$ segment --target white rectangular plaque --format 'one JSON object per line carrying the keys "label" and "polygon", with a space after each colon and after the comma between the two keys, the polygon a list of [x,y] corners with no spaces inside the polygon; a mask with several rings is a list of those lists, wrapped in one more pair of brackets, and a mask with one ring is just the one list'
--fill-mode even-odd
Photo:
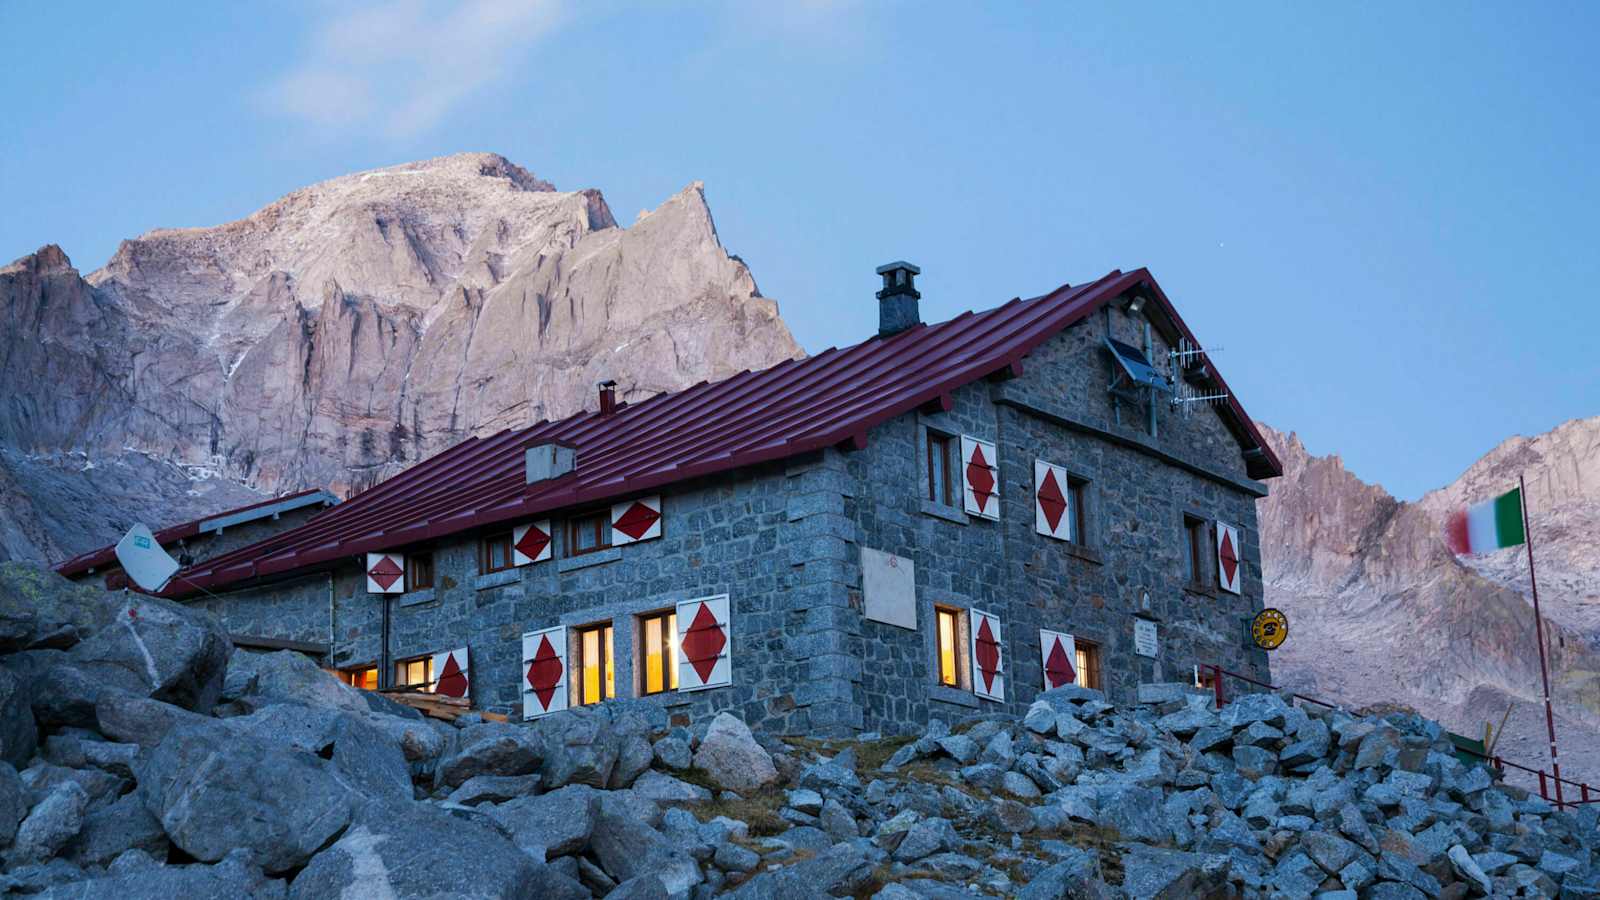
{"label": "white rectangular plaque", "polygon": [[1157,657],[1158,643],[1158,631],[1156,623],[1147,619],[1137,618],[1134,621],[1134,648],[1137,655],[1152,658]]}
{"label": "white rectangular plaque", "polygon": [[917,629],[917,616],[913,561],[864,546],[861,551],[861,562],[863,577],[863,613],[865,618],[912,630]]}

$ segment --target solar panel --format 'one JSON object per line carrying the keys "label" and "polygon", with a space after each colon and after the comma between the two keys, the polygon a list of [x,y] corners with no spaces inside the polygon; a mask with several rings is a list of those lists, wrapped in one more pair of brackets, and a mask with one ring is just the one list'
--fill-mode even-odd
{"label": "solar panel", "polygon": [[1129,379],[1135,384],[1167,391],[1171,390],[1164,377],[1154,368],[1141,350],[1135,347],[1108,337],[1106,341],[1107,346]]}

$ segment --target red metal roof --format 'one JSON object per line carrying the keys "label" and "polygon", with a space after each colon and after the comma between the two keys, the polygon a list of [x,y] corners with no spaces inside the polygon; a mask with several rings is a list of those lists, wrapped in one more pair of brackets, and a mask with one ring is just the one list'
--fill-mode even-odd
{"label": "red metal roof", "polygon": [[[1063,287],[1030,301],[1014,300],[999,307],[809,357],[617,407],[610,416],[592,412],[462,442],[297,527],[183,571],[167,592],[176,596],[325,565],[357,554],[398,548],[475,528],[654,489],[674,482],[797,455],[849,441],[864,442],[870,428],[1020,361],[1033,348],[1131,289],[1141,287],[1166,311],[1176,329],[1193,339],[1146,269],[1129,273],[1115,271],[1092,283]],[[578,448],[575,472],[530,486],[525,483],[524,450],[553,441]],[[1246,452],[1252,478],[1281,475],[1281,467],[1236,399],[1229,399],[1230,423]]]}
{"label": "red metal roof", "polygon": [[[164,546],[199,535],[206,523],[243,516],[245,522],[253,519],[248,514],[260,510],[262,517],[271,513],[267,508],[320,494],[327,494],[327,502],[331,504],[338,501],[323,489],[309,489],[267,499],[251,504],[222,511],[194,520],[170,526],[154,532],[157,542]],[[82,553],[58,564],[54,570],[65,577],[73,577],[93,569],[106,567],[116,563],[115,543]]]}

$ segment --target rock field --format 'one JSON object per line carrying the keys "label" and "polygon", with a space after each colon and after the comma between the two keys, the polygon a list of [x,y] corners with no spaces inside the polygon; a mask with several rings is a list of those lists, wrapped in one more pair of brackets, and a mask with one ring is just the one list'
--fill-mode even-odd
{"label": "rock field", "polygon": [[569,711],[530,724],[431,720],[382,696],[342,686],[300,654],[236,652],[214,618],[162,600],[97,591],[15,563],[0,565],[0,881],[7,896],[94,898],[252,897],[797,898],[1338,897],[1600,896],[1600,803],[1565,812],[1456,759],[1437,724],[1407,713],[1378,718],[1287,704],[1278,694],[1244,695],[1220,710],[1183,685],[1145,685],[1138,705],[1114,706],[1094,691],[1069,687],[1042,694],[1021,721],[987,719],[952,727],[933,720],[924,734],[835,741],[756,735],[728,713],[689,728],[668,726],[661,711],[626,703]]}

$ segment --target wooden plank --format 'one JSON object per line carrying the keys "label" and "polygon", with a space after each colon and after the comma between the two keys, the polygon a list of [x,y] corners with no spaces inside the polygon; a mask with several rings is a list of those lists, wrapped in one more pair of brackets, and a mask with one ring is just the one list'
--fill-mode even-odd
{"label": "wooden plank", "polygon": [[315,656],[326,656],[330,650],[327,644],[236,634],[230,634],[230,639],[234,646],[248,649],[291,650]]}

